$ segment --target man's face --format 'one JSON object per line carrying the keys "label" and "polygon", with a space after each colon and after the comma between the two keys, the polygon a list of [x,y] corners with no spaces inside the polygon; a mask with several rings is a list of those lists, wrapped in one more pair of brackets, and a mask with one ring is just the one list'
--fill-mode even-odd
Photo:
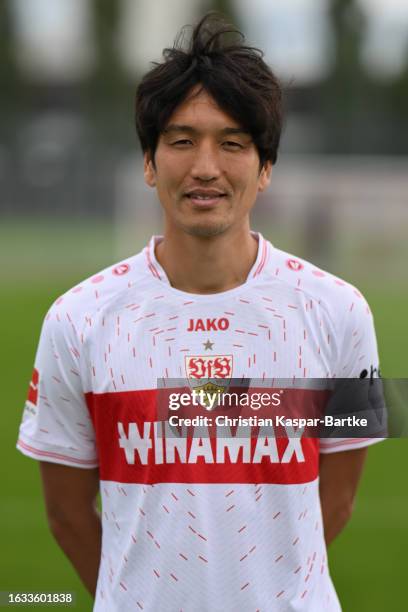
{"label": "man's face", "polygon": [[248,132],[220,108],[212,97],[204,89],[197,93],[196,87],[176,109],[159,139],[153,163],[149,155],[145,155],[145,180],[148,185],[157,189],[158,196],[165,212],[167,229],[181,230],[191,235],[210,237],[220,234],[232,227],[246,224],[258,192],[264,190],[270,182],[271,163],[267,162],[261,170],[258,152]]}

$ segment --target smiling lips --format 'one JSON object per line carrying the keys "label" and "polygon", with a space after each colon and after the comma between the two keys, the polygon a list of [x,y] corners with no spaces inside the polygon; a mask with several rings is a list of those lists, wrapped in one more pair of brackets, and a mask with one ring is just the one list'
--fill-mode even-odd
{"label": "smiling lips", "polygon": [[221,198],[226,197],[226,193],[222,191],[214,189],[195,189],[189,191],[185,193],[185,197],[189,198],[194,205],[201,208],[208,208],[213,206],[219,202]]}

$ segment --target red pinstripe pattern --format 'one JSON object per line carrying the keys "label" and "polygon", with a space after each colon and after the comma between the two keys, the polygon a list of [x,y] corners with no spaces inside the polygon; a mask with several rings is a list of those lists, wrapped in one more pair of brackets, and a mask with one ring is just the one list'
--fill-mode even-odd
{"label": "red pinstripe pattern", "polygon": [[20,438],[17,443],[18,446],[28,451],[41,457],[48,457],[56,459],[64,460],[68,461],[82,465],[86,465],[93,466],[97,463],[97,459],[91,460],[84,460],[74,457],[58,453],[47,451],[40,450],[28,445],[23,441]]}
{"label": "red pinstripe pattern", "polygon": [[[361,443],[366,442],[372,440],[374,441],[377,440],[377,437],[375,438],[352,438],[345,440],[339,440],[335,442],[326,443],[324,442],[320,442],[320,448],[322,449],[326,449],[333,448],[341,446],[347,446],[353,444]],[[382,433],[385,433],[381,431],[378,435],[378,437],[381,437]]]}
{"label": "red pinstripe pattern", "polygon": [[151,258],[150,249],[150,242],[147,246],[146,251],[147,260],[148,264],[148,267],[152,273],[152,275],[156,277],[157,279],[161,280],[161,277],[157,269],[154,265]]}
{"label": "red pinstripe pattern", "polygon": [[261,260],[256,270],[253,275],[253,277],[255,277],[260,274],[260,273],[265,265],[266,260],[267,256],[267,243],[264,239],[262,242],[262,253]]}

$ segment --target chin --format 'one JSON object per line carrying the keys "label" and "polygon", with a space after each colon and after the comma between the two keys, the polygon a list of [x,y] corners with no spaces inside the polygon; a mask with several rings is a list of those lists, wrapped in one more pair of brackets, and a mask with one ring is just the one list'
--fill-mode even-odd
{"label": "chin", "polygon": [[182,225],[183,230],[188,234],[192,236],[203,237],[211,237],[223,234],[230,226],[230,224],[220,222],[206,223],[199,223],[188,225]]}

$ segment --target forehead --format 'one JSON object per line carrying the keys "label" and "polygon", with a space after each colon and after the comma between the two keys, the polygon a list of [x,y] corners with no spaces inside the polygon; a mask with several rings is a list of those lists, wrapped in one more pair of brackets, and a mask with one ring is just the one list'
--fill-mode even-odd
{"label": "forehead", "polygon": [[239,123],[220,107],[216,101],[206,90],[196,86],[189,93],[179,106],[178,105],[166,124],[188,125],[198,129],[212,128],[210,129],[224,129],[227,127],[238,128],[242,127]]}

